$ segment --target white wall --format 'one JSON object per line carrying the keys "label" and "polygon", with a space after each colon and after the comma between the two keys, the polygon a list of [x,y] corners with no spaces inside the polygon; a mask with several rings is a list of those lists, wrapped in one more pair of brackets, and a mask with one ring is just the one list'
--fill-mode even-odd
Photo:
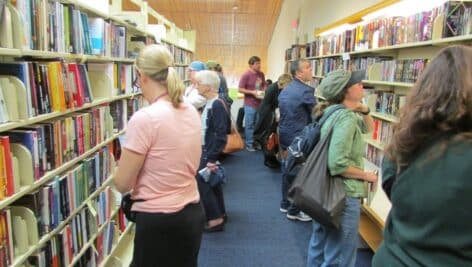
{"label": "white wall", "polygon": [[[344,0],[284,0],[278,20],[276,24],[268,50],[268,57],[266,77],[275,81],[284,70],[285,60],[285,50],[297,42],[297,36],[300,44],[312,41],[314,38],[314,32],[315,28],[323,27],[334,22],[351,15],[361,10],[383,1],[381,0],[364,0],[360,1]],[[297,18],[299,16],[299,26],[297,30],[291,29],[291,22]]]}

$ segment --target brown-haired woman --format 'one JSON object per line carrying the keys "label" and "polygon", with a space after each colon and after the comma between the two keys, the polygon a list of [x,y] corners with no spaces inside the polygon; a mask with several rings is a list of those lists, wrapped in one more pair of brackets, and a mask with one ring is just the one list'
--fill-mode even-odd
{"label": "brown-haired woman", "polygon": [[409,94],[407,103],[401,112],[399,122],[394,129],[392,141],[386,152],[383,174],[384,187],[392,202],[392,208],[387,220],[384,235],[384,241],[374,257],[373,266],[470,266],[472,262],[472,212],[471,208],[472,194],[472,48],[464,46],[451,46],[441,50],[428,66]]}

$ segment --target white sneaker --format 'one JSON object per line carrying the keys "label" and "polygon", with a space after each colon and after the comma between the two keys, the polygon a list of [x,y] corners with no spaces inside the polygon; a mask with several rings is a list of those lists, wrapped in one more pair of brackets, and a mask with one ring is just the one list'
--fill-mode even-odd
{"label": "white sneaker", "polygon": [[286,215],[288,219],[294,220],[298,220],[304,222],[308,222],[312,220],[312,218],[303,212],[301,210],[298,214],[292,215],[288,213]]}

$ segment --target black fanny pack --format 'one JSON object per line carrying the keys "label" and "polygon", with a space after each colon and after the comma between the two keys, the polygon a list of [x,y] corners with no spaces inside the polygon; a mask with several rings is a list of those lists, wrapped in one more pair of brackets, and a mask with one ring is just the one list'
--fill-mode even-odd
{"label": "black fanny pack", "polygon": [[134,202],[142,202],[146,200],[140,199],[136,199],[138,200],[131,199],[131,194],[129,193],[127,193],[122,196],[121,205],[121,209],[122,209],[124,214],[128,221],[135,222],[136,218],[136,212],[132,211],[131,209]]}

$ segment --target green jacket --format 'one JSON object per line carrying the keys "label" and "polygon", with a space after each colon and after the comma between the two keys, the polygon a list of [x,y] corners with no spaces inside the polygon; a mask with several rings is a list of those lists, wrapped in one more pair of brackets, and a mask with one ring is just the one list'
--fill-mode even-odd
{"label": "green jacket", "polygon": [[[332,176],[333,175],[338,175],[346,171],[346,169],[350,166],[356,167],[362,169],[364,168],[363,156],[365,151],[365,145],[362,134],[368,132],[361,118],[354,112],[348,109],[342,109],[337,111],[336,111],[326,120],[321,129],[321,137],[326,135],[335,118],[338,117],[334,126],[332,136],[330,142],[328,156],[328,168]],[[345,178],[344,180],[346,195],[350,197],[367,197],[367,187],[364,181],[356,179]],[[327,112],[334,107],[334,105],[327,108],[326,111]]]}
{"label": "green jacket", "polygon": [[[393,184],[391,191],[392,208],[388,217],[384,231],[384,240],[373,259],[373,266],[381,267],[422,266],[472,266],[472,141],[459,141],[443,146],[444,139],[440,139],[418,154],[418,158],[411,163],[409,167],[402,172]],[[395,177],[395,172],[383,172],[383,179],[387,181]],[[391,169],[391,162],[385,161],[387,169]]]}

